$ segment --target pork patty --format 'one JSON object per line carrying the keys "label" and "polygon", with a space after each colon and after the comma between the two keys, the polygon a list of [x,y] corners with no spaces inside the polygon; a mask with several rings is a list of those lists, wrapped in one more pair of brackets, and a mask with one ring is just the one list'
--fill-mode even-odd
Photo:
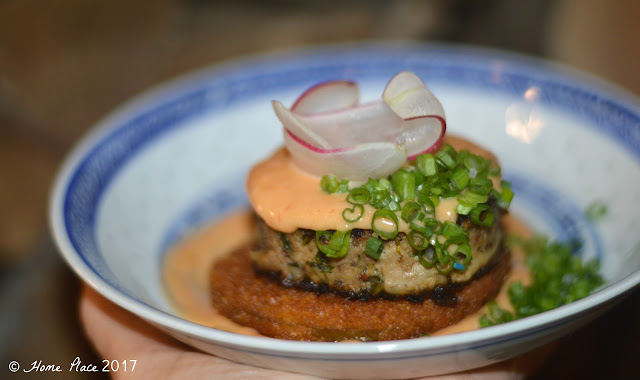
{"label": "pork patty", "polygon": [[345,257],[338,258],[330,258],[321,253],[317,247],[315,231],[304,229],[299,229],[292,233],[282,233],[271,228],[261,219],[257,217],[258,240],[250,255],[257,271],[269,273],[284,285],[308,288],[312,286],[326,287],[338,293],[351,298],[365,298],[369,296],[419,296],[440,287],[468,282],[485,267],[489,264],[502,247],[503,235],[501,224],[502,211],[496,207],[492,207],[496,217],[491,227],[481,227],[474,224],[466,216],[458,216],[458,223],[469,234],[469,244],[473,257],[467,268],[463,271],[454,270],[447,274],[440,273],[435,267],[429,268],[423,266],[404,233],[400,233],[392,240],[384,241],[380,257],[377,261],[365,254],[366,243],[373,233],[371,230],[355,229],[351,231],[350,246]]}

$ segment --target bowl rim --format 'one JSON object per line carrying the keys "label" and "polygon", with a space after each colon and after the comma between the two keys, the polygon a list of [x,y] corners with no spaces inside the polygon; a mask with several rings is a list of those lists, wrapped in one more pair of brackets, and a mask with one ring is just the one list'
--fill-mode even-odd
{"label": "bowl rim", "polygon": [[94,272],[80,256],[69,239],[64,220],[64,199],[72,177],[85,156],[123,120],[136,113],[197,84],[200,80],[231,70],[245,70],[301,56],[332,55],[347,51],[376,51],[412,49],[429,51],[436,50],[455,54],[506,61],[525,71],[531,68],[552,74],[565,76],[566,82],[583,89],[604,93],[617,103],[635,109],[640,115],[640,102],[636,96],[619,87],[585,72],[548,60],[510,52],[465,45],[422,43],[375,43],[349,43],[298,49],[293,49],[240,57],[194,71],[153,87],[121,105],[97,123],[79,141],[64,160],[55,178],[49,200],[49,227],[59,251],[66,262],[83,281],[112,302],[161,328],[188,335],[192,339],[208,342],[214,341],[217,345],[253,353],[270,354],[280,357],[324,357],[336,360],[379,360],[412,356],[441,355],[503,342],[563,325],[574,316],[582,314],[599,305],[611,304],[640,283],[640,270],[632,273],[612,284],[607,285],[586,298],[544,313],[504,324],[463,333],[395,341],[369,342],[354,344],[337,344],[333,342],[302,342],[244,335],[215,329],[184,320],[147,305],[113,287]]}

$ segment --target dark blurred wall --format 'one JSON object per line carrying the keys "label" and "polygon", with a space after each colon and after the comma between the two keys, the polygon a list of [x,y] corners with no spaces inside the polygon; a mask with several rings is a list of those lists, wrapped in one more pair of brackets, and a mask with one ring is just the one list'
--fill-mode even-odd
{"label": "dark blurred wall", "polygon": [[285,0],[187,1],[167,0],[145,1],[117,0],[0,0],[0,359],[33,360],[35,353],[44,360],[64,362],[89,348],[82,340],[75,318],[76,281],[57,256],[46,234],[46,206],[49,188],[57,166],[72,144],[97,120],[126,99],[155,84],[193,69],[239,56],[318,44],[365,40],[405,40],[449,42],[487,46],[551,58],[591,71],[640,93],[640,76],[636,72],[640,62],[640,0],[569,0],[353,0],[337,1]]}

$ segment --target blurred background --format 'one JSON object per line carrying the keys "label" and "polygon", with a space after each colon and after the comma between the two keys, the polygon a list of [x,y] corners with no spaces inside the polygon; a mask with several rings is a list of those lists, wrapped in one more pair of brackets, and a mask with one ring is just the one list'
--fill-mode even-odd
{"label": "blurred background", "polygon": [[[0,0],[0,366],[0,378],[9,373],[6,364],[13,359],[25,364],[39,359],[46,363],[69,363],[78,355],[86,362],[99,363],[77,320],[78,279],[64,266],[49,237],[46,218],[48,194],[55,172],[67,152],[91,125],[120,103],[151,86],[191,70],[241,56],[292,48],[347,41],[392,40],[431,41],[470,44],[503,49],[556,60],[604,78],[640,95],[640,1],[630,0],[341,0],[237,0],[233,1],[177,0],[136,1],[128,0]],[[640,349],[640,292],[636,291],[612,311],[579,332],[559,342],[559,347],[533,378],[623,378],[640,372],[636,356]]]}

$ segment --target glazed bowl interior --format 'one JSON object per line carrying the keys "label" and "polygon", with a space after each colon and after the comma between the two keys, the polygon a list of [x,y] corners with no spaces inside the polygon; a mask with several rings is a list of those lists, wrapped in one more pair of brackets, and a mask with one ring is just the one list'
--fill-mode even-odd
{"label": "glazed bowl interior", "polygon": [[[307,367],[268,363],[255,355],[266,354],[324,360],[339,355],[343,360],[402,356],[410,352],[412,359],[467,352],[483,358],[472,363],[487,363],[526,351],[526,343],[534,348],[564,331],[580,326],[578,321],[595,317],[640,282],[640,132],[640,109],[634,97],[606,83],[545,62],[491,51],[435,45],[370,45],[329,47],[240,60],[200,71],[149,91],[115,111],[94,128],[71,153],[58,176],[52,196],[50,214],[52,230],[62,255],[79,276],[107,298],[193,345],[242,362],[304,372]],[[162,276],[163,260],[168,249],[193,230],[236,210],[249,208],[243,183],[250,167],[282,145],[282,129],[270,106],[274,98],[288,105],[308,86],[328,79],[350,79],[359,83],[363,100],[378,98],[388,79],[403,69],[417,73],[442,103],[447,115],[448,133],[464,136],[492,150],[502,163],[504,177],[511,181],[516,196],[510,212],[535,230],[560,241],[580,241],[579,256],[599,259],[607,284],[586,299],[546,313],[504,325],[461,334],[386,343],[345,344],[290,342],[228,333],[183,320],[166,297]],[[607,213],[596,221],[586,217],[585,210],[593,204],[604,205]],[[500,347],[493,357],[480,347]]]}

